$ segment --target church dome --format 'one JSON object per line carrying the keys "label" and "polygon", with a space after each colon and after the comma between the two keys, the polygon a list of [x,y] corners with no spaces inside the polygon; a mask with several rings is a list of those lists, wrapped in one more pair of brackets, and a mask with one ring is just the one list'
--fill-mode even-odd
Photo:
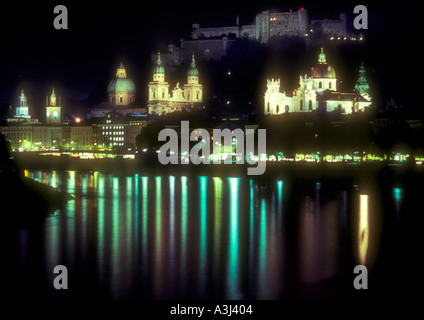
{"label": "church dome", "polygon": [[117,70],[115,78],[110,81],[108,88],[108,93],[124,92],[129,93],[135,93],[135,87],[134,83],[131,79],[127,77],[126,70],[121,62],[120,66]]}
{"label": "church dome", "polygon": [[326,57],[324,53],[322,48],[321,47],[321,52],[319,56],[318,62],[315,66],[311,68],[311,72],[310,75],[314,78],[329,78],[334,79],[336,78],[336,74],[332,66],[328,65],[326,61]]}
{"label": "church dome", "polygon": [[109,84],[108,89],[108,93],[121,92],[135,93],[135,87],[134,83],[131,79],[127,78],[113,78]]}
{"label": "church dome", "polygon": [[318,64],[311,68],[311,76],[314,78],[336,78],[336,75],[334,70],[333,67],[327,64]]}

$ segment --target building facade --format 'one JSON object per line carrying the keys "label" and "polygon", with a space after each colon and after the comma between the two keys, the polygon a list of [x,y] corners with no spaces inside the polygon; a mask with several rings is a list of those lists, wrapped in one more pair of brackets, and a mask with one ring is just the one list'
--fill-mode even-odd
{"label": "building facade", "polygon": [[360,71],[360,77],[358,81],[356,92],[348,93],[342,93],[337,90],[337,79],[335,71],[333,67],[327,63],[326,56],[322,48],[317,64],[311,68],[309,75],[300,76],[299,81],[299,88],[293,91],[293,95],[288,95],[284,92],[280,92],[280,79],[276,79],[267,80],[267,88],[264,97],[264,113],[272,115],[294,112],[310,112],[315,111],[332,112],[336,112],[340,114],[349,114],[362,111],[367,107],[371,105],[371,98],[368,93],[369,86],[366,84],[365,71],[362,64]]}
{"label": "building facade", "polygon": [[184,109],[188,111],[201,108],[203,98],[203,86],[199,82],[199,74],[196,65],[194,55],[192,55],[192,59],[190,67],[187,74],[187,83],[181,88],[178,82],[171,91],[169,89],[170,85],[165,79],[165,69],[162,63],[160,53],[158,53],[157,60],[153,72],[153,81],[149,82],[148,87],[149,92],[148,101],[148,114],[163,115],[172,112]]}

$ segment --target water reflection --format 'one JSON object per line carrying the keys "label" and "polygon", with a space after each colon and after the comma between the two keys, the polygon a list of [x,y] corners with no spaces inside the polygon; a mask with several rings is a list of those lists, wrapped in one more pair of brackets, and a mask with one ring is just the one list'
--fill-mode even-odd
{"label": "water reflection", "polygon": [[[58,264],[67,265],[75,283],[71,283],[75,295],[120,299],[126,298],[181,299],[192,298],[211,299],[279,299],[291,293],[290,283],[302,287],[334,278],[346,271],[345,253],[352,251],[348,225],[351,212],[357,219],[353,238],[357,244],[357,257],[362,265],[368,262],[372,233],[368,194],[357,194],[347,189],[328,189],[324,182],[312,182],[308,188],[297,189],[293,181],[279,180],[263,183],[250,179],[238,178],[170,176],[143,176],[139,174],[123,177],[99,173],[25,171],[27,176],[73,194],[75,198],[44,222],[44,237],[35,240],[24,232],[19,239],[21,251],[20,265],[41,263],[29,258],[41,254],[43,262],[37,269],[43,270],[44,286],[50,287],[50,278],[46,276]],[[392,196],[398,202],[402,192],[395,189]],[[53,290],[47,290],[50,298],[58,294]],[[41,241],[44,250],[39,252],[37,241]],[[356,196],[360,206],[352,206]]]}
{"label": "water reflection", "polygon": [[361,194],[360,197],[359,225],[358,232],[359,256],[359,263],[365,266],[366,261],[369,243],[369,227],[368,204],[368,195]]}

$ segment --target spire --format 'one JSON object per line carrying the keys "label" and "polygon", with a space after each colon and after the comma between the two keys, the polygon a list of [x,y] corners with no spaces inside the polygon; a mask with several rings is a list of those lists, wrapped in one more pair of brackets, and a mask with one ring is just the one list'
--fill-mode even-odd
{"label": "spire", "polygon": [[355,86],[355,91],[364,97],[369,98],[368,89],[369,91],[369,86],[366,79],[365,74],[365,69],[363,63],[363,61],[361,61],[361,65],[359,69],[359,76],[357,82]]}
{"label": "spire", "polygon": [[21,90],[21,94],[18,97],[18,104],[20,107],[25,106],[27,105],[27,101],[26,97],[24,93],[24,90]]}
{"label": "spire", "polygon": [[318,63],[322,64],[326,64],[326,57],[323,51],[323,48],[321,48],[321,53],[319,55]]}
{"label": "spire", "polygon": [[194,54],[193,52],[192,57],[192,61],[190,67],[188,71],[188,75],[189,77],[193,76],[197,76],[199,75],[198,72],[195,61]]}
{"label": "spire", "polygon": [[52,106],[56,106],[56,97],[55,92],[53,87],[52,92],[50,98],[50,105]]}
{"label": "spire", "polygon": [[153,74],[164,74],[165,72],[161,62],[160,51],[158,51],[156,66],[154,67]]}

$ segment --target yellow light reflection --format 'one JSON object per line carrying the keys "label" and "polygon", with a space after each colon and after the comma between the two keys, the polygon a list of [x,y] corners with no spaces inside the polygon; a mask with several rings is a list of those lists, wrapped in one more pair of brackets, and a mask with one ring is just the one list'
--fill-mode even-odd
{"label": "yellow light reflection", "polygon": [[359,216],[358,239],[358,244],[359,262],[363,265],[365,265],[369,244],[369,225],[368,202],[368,195],[364,195],[360,194],[360,209]]}

